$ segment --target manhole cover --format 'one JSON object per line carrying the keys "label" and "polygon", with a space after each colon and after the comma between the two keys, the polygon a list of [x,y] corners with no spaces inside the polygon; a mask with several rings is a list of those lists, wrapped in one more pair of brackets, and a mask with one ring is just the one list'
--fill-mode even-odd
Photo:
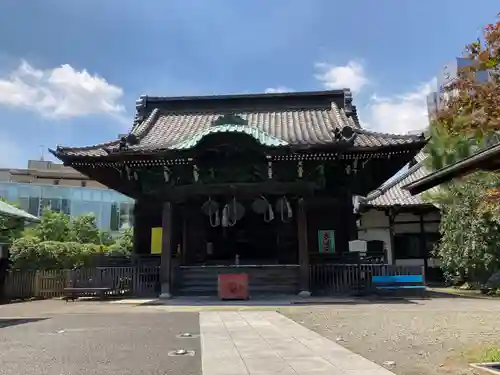
{"label": "manhole cover", "polygon": [[196,353],[192,350],[180,349],[176,350],[175,350],[168,352],[168,356],[194,356],[195,354]]}
{"label": "manhole cover", "polygon": [[184,333],[178,335],[175,337],[180,338],[198,338],[199,336],[198,334]]}
{"label": "manhole cover", "polygon": [[490,373],[500,375],[500,362],[493,362],[489,363],[482,363],[470,364],[471,367],[485,371]]}

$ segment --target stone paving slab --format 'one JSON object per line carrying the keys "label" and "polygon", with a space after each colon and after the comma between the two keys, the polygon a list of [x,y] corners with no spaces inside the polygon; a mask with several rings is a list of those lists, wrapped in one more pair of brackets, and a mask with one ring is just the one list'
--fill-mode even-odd
{"label": "stone paving slab", "polygon": [[215,312],[209,311],[200,313],[200,325],[202,356],[202,369],[204,375],[256,375],[279,374],[286,375],[290,374],[309,375],[392,375],[390,371],[360,356],[312,331],[274,311],[223,311]]}

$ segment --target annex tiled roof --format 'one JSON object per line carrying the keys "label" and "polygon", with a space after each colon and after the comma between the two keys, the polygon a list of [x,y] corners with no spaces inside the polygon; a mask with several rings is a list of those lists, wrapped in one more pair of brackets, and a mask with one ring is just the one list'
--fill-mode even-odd
{"label": "annex tiled roof", "polygon": [[[334,100],[325,105],[305,105],[303,109],[296,105],[289,107],[277,105],[273,108],[257,108],[252,110],[234,111],[233,114],[244,119],[253,136],[265,140],[272,140],[272,145],[276,147],[287,145],[292,146],[303,146],[326,145],[337,142],[334,135],[334,130],[350,126],[357,134],[354,143],[354,147],[361,148],[374,148],[387,146],[420,143],[424,142],[419,135],[398,135],[373,132],[362,129],[359,124],[356,114],[355,108],[346,110],[337,104]],[[148,113],[148,117],[133,126],[131,133],[138,138],[139,143],[129,148],[138,152],[160,150],[179,149],[179,145],[193,145],[193,140],[198,139],[201,135],[210,133],[214,122],[227,112],[205,110],[201,111],[191,110],[173,111],[156,107]],[[119,140],[89,147],[75,148],[58,148],[57,155],[98,157],[107,155],[119,146]],[[252,99],[249,98],[247,107],[251,108]],[[261,94],[258,99],[266,98],[266,94]],[[308,93],[296,93],[299,97]],[[156,103],[148,103],[149,107]]]}
{"label": "annex tiled roof", "polygon": [[372,192],[367,196],[361,204],[366,206],[377,207],[387,207],[396,205],[405,206],[410,206],[426,204],[429,204],[422,199],[421,195],[413,195],[402,187],[428,175],[430,172],[425,165],[425,156],[423,152],[419,152],[415,157],[416,164],[387,184]]}

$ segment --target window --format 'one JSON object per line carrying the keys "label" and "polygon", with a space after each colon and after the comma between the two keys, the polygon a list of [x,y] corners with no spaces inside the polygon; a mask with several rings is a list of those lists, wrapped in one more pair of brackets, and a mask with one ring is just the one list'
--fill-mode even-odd
{"label": "window", "polygon": [[405,259],[426,258],[430,257],[435,244],[439,241],[439,233],[423,233],[424,246],[422,248],[422,235],[419,233],[403,233],[403,234],[394,234],[395,259]]}
{"label": "window", "polygon": [[119,212],[118,204],[114,203],[111,206],[110,225],[110,230],[113,231],[118,231],[120,226],[119,222],[120,218],[119,220],[120,213]]}
{"label": "window", "polygon": [[54,180],[53,183],[55,185],[59,185],[60,184],[60,180]]}
{"label": "window", "polygon": [[70,216],[71,212],[70,209],[71,205],[71,201],[68,199],[62,199],[61,204],[61,212],[65,214],[66,215]]}
{"label": "window", "polygon": [[30,197],[29,200],[28,208],[28,212],[33,215],[38,216],[40,215],[39,211],[40,205],[40,199],[37,197]]}
{"label": "window", "polygon": [[133,203],[114,203],[111,205],[110,226],[110,230],[114,231],[118,231],[125,228],[133,226]]}
{"label": "window", "polygon": [[87,185],[87,181],[81,181],[81,187],[85,188]]}

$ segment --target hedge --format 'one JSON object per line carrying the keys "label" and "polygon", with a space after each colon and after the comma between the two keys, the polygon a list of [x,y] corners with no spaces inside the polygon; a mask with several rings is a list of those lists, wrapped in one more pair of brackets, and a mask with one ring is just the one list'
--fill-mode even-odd
{"label": "hedge", "polygon": [[75,242],[41,241],[35,237],[24,237],[13,241],[9,251],[10,255],[11,267],[15,269],[36,269],[40,270],[47,269],[67,269],[81,267],[90,266],[93,258],[97,255],[115,255],[117,249],[113,247],[108,247],[101,245],[76,243]]}

